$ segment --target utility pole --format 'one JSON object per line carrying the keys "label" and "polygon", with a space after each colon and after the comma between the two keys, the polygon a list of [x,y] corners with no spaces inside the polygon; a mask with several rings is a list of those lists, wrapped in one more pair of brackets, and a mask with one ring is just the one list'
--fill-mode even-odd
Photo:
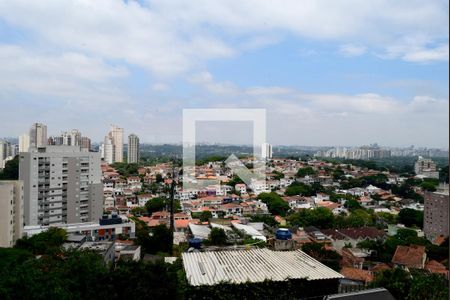
{"label": "utility pole", "polygon": [[174,221],[174,200],[175,184],[176,186],[175,179],[176,181],[175,172],[175,165],[176,159],[173,159],[172,162],[172,179],[170,193],[170,205],[169,203],[170,209],[170,229],[172,241],[171,240],[172,245],[171,248],[173,253],[173,241],[175,228]]}

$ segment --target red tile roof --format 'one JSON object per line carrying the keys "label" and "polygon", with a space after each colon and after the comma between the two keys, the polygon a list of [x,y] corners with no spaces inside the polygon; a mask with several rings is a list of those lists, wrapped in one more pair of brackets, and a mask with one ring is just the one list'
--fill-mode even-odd
{"label": "red tile roof", "polygon": [[416,245],[404,246],[399,245],[397,248],[392,259],[393,263],[413,268],[423,268],[424,266],[425,247]]}
{"label": "red tile roof", "polygon": [[365,283],[368,283],[374,280],[372,273],[370,271],[349,267],[343,267],[340,272],[343,275],[348,279],[359,281],[361,281]]}
{"label": "red tile roof", "polygon": [[424,268],[429,271],[433,273],[436,273],[444,275],[446,277],[448,277],[448,271],[446,267],[442,264],[434,260],[431,260],[426,263]]}

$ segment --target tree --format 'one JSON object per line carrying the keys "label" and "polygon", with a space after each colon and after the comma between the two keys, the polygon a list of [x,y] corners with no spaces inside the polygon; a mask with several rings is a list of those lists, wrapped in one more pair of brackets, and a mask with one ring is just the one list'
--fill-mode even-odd
{"label": "tree", "polygon": [[0,180],[17,180],[19,176],[19,156],[17,155],[11,160],[6,162],[4,169],[0,172]]}
{"label": "tree", "polygon": [[303,227],[310,226],[315,226],[322,229],[331,228],[334,226],[335,218],[333,214],[329,209],[323,207],[319,207],[314,209],[304,209],[289,216],[288,219],[291,224]]}
{"label": "tree", "polygon": [[423,190],[427,191],[431,191],[432,192],[436,191],[436,186],[433,182],[427,181],[425,181],[421,183],[420,186]]}
{"label": "tree", "polygon": [[385,270],[377,274],[372,285],[375,287],[383,287],[387,289],[393,295],[395,299],[407,299],[409,289],[411,285],[410,281],[409,274],[401,268],[395,268],[393,269]]}
{"label": "tree", "polygon": [[274,215],[278,215],[285,216],[287,212],[290,208],[288,203],[283,200],[279,195],[273,192],[269,193],[263,193],[259,194],[257,198],[259,199],[266,204],[267,204],[269,212]]}
{"label": "tree", "polygon": [[199,218],[201,222],[205,222],[209,221],[210,218],[212,218],[212,213],[209,211],[202,211],[199,216]]}
{"label": "tree", "polygon": [[222,246],[220,245],[225,245],[227,241],[227,237],[225,232],[223,229],[219,228],[212,228],[212,229],[209,236],[210,243],[213,245]]}
{"label": "tree", "polygon": [[161,174],[157,173],[159,174],[156,174],[155,179],[156,183],[160,183],[163,182],[163,178]]}
{"label": "tree", "polygon": [[356,200],[352,199],[346,200],[344,207],[345,207],[351,211],[362,208],[361,204]]}
{"label": "tree", "polygon": [[411,285],[408,296],[408,300],[437,299],[448,299],[449,295],[448,283],[444,276],[439,274],[431,273],[425,273],[422,271],[417,270],[412,272],[412,276]]}
{"label": "tree", "polygon": [[278,223],[272,215],[252,215],[249,219],[253,222],[262,222],[268,225],[268,226],[275,227],[279,224]]}
{"label": "tree", "polygon": [[164,209],[166,206],[166,200],[162,198],[158,197],[156,198],[150,199],[150,200],[146,202],[145,207],[148,213],[151,214],[154,212],[160,211]]}
{"label": "tree", "polygon": [[132,209],[131,212],[134,216],[141,216],[147,212],[147,210],[145,208],[141,207],[136,207]]}
{"label": "tree", "polygon": [[308,166],[309,167],[306,167],[298,169],[297,173],[297,177],[304,177],[308,175],[315,175],[316,173],[316,172],[312,167]]}
{"label": "tree", "polygon": [[16,241],[15,248],[27,250],[36,255],[53,254],[61,252],[61,248],[63,243],[67,240],[67,235],[66,230],[55,227],[50,227],[49,229],[39,234],[34,235],[30,237],[26,236]]}
{"label": "tree", "polygon": [[446,167],[442,168],[439,172],[439,178],[440,182],[443,182],[448,183],[449,181],[449,166],[447,165]]}
{"label": "tree", "polygon": [[371,215],[364,210],[362,209],[357,209],[353,211],[352,211],[348,218],[346,219],[348,227],[362,227],[367,226],[372,224],[372,222]]}
{"label": "tree", "polygon": [[408,227],[416,226],[420,228],[422,228],[423,224],[423,212],[417,210],[406,208],[404,208],[399,212],[398,217],[398,221]]}
{"label": "tree", "polygon": [[318,243],[307,243],[302,246],[302,251],[320,261],[320,262],[337,271],[339,271],[340,267],[339,263],[341,258],[341,257],[336,251],[330,250],[325,249],[324,244]]}
{"label": "tree", "polygon": [[155,254],[159,252],[172,253],[173,241],[173,236],[170,230],[164,223],[155,227],[151,230],[150,239],[150,245],[149,250],[148,248],[149,253]]}
{"label": "tree", "polygon": [[305,184],[303,183],[295,182],[288,186],[285,192],[285,195],[290,196],[302,195],[303,196],[311,196],[316,195],[317,192],[321,192],[325,190],[324,189],[319,183],[317,183],[310,185]]}

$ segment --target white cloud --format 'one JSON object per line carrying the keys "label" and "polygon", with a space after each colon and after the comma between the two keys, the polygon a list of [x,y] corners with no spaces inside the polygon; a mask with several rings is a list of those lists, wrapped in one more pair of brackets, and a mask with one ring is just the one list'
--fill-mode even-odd
{"label": "white cloud", "polygon": [[345,56],[346,56],[350,57],[363,55],[365,53],[367,49],[365,46],[349,44],[347,44],[339,47],[339,52]]}
{"label": "white cloud", "polygon": [[125,96],[120,89],[110,84],[112,80],[119,79],[128,76],[127,70],[121,67],[115,67],[107,64],[101,59],[71,52],[59,54],[51,54],[32,52],[20,47],[0,44],[0,88],[4,94],[26,93],[36,97],[49,96],[85,104],[81,108],[86,108],[103,103],[122,102]]}
{"label": "white cloud", "polygon": [[152,89],[153,91],[162,92],[166,91],[170,88],[169,87],[167,84],[161,83],[156,83],[152,85]]}
{"label": "white cloud", "polygon": [[[423,1],[417,0],[392,2],[388,0],[376,1],[342,0],[331,1],[323,0],[286,0],[282,4],[269,0],[223,0],[215,1],[149,0],[141,4],[136,1],[102,0],[90,1],[83,0],[63,1],[54,0],[40,1],[28,1],[24,0],[8,1],[2,0],[0,4],[0,18],[11,26],[23,29],[37,42],[33,46],[49,49],[59,49],[63,52],[81,52],[111,60],[118,60],[142,67],[159,76],[173,76],[203,66],[208,60],[232,56],[242,52],[276,43],[289,35],[312,40],[329,41],[341,44],[340,51],[347,55],[362,55],[368,47],[390,56],[416,62],[442,60],[448,51],[448,4],[444,1]],[[394,45],[400,38],[412,41],[426,39],[430,44],[441,40],[442,44],[434,48],[414,42],[419,47],[409,52],[403,45]]]}
{"label": "white cloud", "polygon": [[[356,145],[377,142],[390,145],[408,145],[412,144],[424,146],[432,145],[445,147],[448,142],[448,99],[441,99],[425,95],[418,95],[411,99],[403,100],[388,96],[373,93],[357,94],[335,94],[305,93],[291,88],[275,87],[255,87],[243,88],[233,84],[233,95],[229,94],[229,100],[233,103],[239,102],[241,107],[266,108],[269,121],[268,138],[270,142],[281,144],[322,145]],[[202,74],[206,80],[196,82],[208,92],[204,97],[209,101],[202,103],[204,107],[211,107],[215,99],[224,95],[207,86],[221,86],[222,82],[215,82],[211,73]],[[210,142],[216,141],[217,136],[212,136]]]}

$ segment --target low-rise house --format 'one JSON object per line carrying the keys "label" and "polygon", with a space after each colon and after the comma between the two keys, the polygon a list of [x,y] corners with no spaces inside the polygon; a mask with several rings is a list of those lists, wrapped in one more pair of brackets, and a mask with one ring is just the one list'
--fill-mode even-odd
{"label": "low-rise house", "polygon": [[153,195],[151,194],[139,194],[141,195],[137,195],[137,198],[138,204],[140,207],[144,207],[147,202],[152,199]]}
{"label": "low-rise house", "polygon": [[340,272],[346,279],[352,281],[358,285],[365,286],[366,286],[371,282],[373,281],[374,277],[371,271],[359,269],[360,268],[344,267],[343,267]]}
{"label": "low-rise house", "polygon": [[392,263],[396,264],[398,266],[406,268],[410,268],[423,269],[425,265],[426,257],[425,246],[414,245],[406,246],[398,245],[392,259]]}
{"label": "low-rise house", "polygon": [[374,227],[362,227],[360,228],[334,229],[326,229],[322,231],[332,242],[334,248],[339,251],[343,248],[349,243],[353,248],[356,248],[358,243],[365,240],[372,240],[383,239],[385,236],[385,232]]}
{"label": "low-rise house", "polygon": [[349,267],[361,269],[363,268],[363,265],[366,260],[366,258],[370,257],[370,251],[368,251],[358,248],[344,248],[346,247],[342,248],[341,253],[342,257],[341,266],[345,267]]}
{"label": "low-rise house", "polygon": [[425,264],[424,269],[432,273],[440,274],[444,276],[444,277],[448,279],[449,275],[449,273],[448,269],[444,265],[440,263],[435,260],[430,260]]}

